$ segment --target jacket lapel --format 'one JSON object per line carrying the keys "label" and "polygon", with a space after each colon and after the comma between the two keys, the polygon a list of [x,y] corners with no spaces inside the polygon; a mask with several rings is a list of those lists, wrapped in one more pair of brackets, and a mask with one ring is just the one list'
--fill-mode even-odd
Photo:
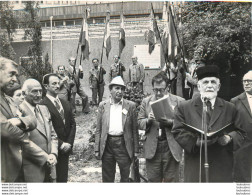
{"label": "jacket lapel", "polygon": [[215,103],[213,112],[211,118],[209,125],[210,126],[212,126],[215,122],[220,116],[220,115],[222,112],[223,105],[223,101],[217,97]]}
{"label": "jacket lapel", "polygon": [[121,115],[122,113],[122,126],[124,130],[124,127],[128,113],[129,109],[129,105],[127,101],[123,100],[122,111]]}
{"label": "jacket lapel", "polygon": [[[58,111],[55,106],[48,97],[45,96],[45,98],[44,96],[45,102],[50,112],[55,115],[58,119],[57,121],[60,121],[58,120],[62,121],[63,125],[64,123],[62,117],[61,117],[59,112]],[[65,111],[64,112],[65,114]]]}
{"label": "jacket lapel", "polygon": [[109,129],[109,127],[110,123],[109,125],[110,119],[110,101],[107,101],[105,105],[104,105],[105,119],[104,117],[106,128],[104,129],[108,131]]}
{"label": "jacket lapel", "polygon": [[196,96],[193,102],[194,108],[195,106],[196,111],[201,119],[202,115],[203,107],[203,104],[201,100],[201,96],[197,96],[197,98]]}
{"label": "jacket lapel", "polygon": [[7,113],[9,114],[9,117],[13,117],[14,115],[12,112],[12,111],[10,107],[6,101],[2,96],[1,94],[1,106],[6,112]]}
{"label": "jacket lapel", "polygon": [[43,126],[44,126],[43,131],[39,131],[44,134],[47,140],[47,135],[51,135],[49,134],[50,132],[49,133],[50,130],[48,126],[48,118],[45,117],[46,112],[43,108],[42,110],[42,107],[38,106],[39,112],[40,112],[40,116],[42,117],[44,123]]}
{"label": "jacket lapel", "polygon": [[245,93],[244,92],[240,98],[239,98],[246,109],[251,117],[252,117],[252,113],[251,112],[249,103],[247,97]]}

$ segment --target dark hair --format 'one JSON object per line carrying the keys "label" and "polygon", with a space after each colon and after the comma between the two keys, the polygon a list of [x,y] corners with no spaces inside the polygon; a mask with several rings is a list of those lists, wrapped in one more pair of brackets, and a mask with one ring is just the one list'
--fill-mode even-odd
{"label": "dark hair", "polygon": [[58,71],[60,67],[64,67],[64,71],[65,70],[65,66],[63,65],[58,65],[57,69],[58,67]]}
{"label": "dark hair", "polygon": [[92,62],[95,60],[97,60],[99,63],[99,59],[98,58],[94,58],[93,57]]}
{"label": "dark hair", "polygon": [[52,76],[54,76],[60,79],[58,75],[54,73],[51,73],[44,75],[42,82],[43,86],[45,84],[49,84],[49,78]]}
{"label": "dark hair", "polygon": [[163,80],[166,84],[166,88],[168,86],[170,82],[168,78],[165,73],[165,71],[164,73],[163,71],[159,73],[152,78],[152,85],[154,88],[154,83],[159,83],[159,84],[163,82]]}

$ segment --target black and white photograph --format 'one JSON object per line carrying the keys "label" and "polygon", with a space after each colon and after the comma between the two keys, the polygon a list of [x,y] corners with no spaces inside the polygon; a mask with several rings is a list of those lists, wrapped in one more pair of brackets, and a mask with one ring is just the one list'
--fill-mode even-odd
{"label": "black and white photograph", "polygon": [[0,1],[0,85],[1,161],[1,190],[3,195],[14,194],[74,194],[85,187],[89,190],[84,193],[127,194],[153,193],[172,194],[233,194],[249,195],[252,181],[252,17],[252,5],[249,1],[79,1]]}

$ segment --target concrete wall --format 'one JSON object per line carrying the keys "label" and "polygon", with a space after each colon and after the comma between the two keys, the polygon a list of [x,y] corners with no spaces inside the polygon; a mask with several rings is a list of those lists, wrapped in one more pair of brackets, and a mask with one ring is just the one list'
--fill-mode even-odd
{"label": "concrete wall", "polygon": [[[67,39],[63,40],[53,40],[53,67],[55,71],[58,65],[63,65],[68,66],[68,58],[72,56],[76,56],[76,52],[78,41],[78,39]],[[88,78],[88,71],[92,68],[92,64],[91,60],[95,57],[100,59],[102,50],[102,38],[91,38],[90,41],[90,53],[89,60],[82,61],[82,65],[84,70],[84,79],[81,80],[81,83],[85,91],[90,98],[91,96],[91,90],[89,89]],[[133,49],[134,45],[144,44],[148,44],[144,37],[145,36],[137,36],[133,37],[126,37],[126,45],[121,56],[121,60],[126,68],[126,73],[124,73],[126,82],[128,82],[128,68],[131,63],[131,57],[133,54]],[[113,62],[113,56],[118,54],[118,50],[119,46],[118,41],[118,37],[112,37],[111,42],[112,40],[112,48],[110,52],[109,58],[107,59],[104,48],[103,62],[103,66],[107,72],[105,76],[105,84],[106,82],[104,98],[109,96],[108,84],[109,82],[109,74],[108,74],[110,66]],[[16,62],[19,62],[19,57],[27,55],[26,54],[29,46],[29,42],[14,42],[13,46],[16,53]],[[145,78],[144,88],[145,92],[151,92],[151,78],[161,70],[145,70]],[[49,58],[51,58],[50,51],[50,41],[42,41],[43,57],[47,53],[49,54]],[[79,58],[76,64],[79,65]]]}

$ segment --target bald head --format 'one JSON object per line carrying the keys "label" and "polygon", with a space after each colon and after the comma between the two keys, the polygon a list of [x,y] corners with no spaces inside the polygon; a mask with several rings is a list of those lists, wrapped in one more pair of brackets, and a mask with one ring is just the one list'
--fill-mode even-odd
{"label": "bald head", "polygon": [[251,95],[252,95],[252,71],[249,71],[244,75],[243,80],[243,87],[245,92]]}
{"label": "bald head", "polygon": [[35,86],[40,86],[41,88],[41,85],[37,80],[33,79],[27,79],[24,83],[22,87],[22,91],[27,92],[32,88]]}

